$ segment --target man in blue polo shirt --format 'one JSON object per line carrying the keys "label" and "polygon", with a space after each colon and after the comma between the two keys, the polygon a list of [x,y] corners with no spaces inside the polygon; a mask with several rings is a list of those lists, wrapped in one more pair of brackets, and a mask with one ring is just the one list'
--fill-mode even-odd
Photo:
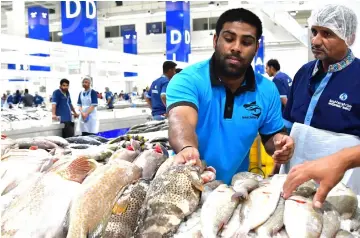
{"label": "man in blue polo shirt", "polygon": [[[334,132],[347,134],[360,137],[360,82],[358,76],[360,72],[360,60],[354,56],[349,47],[354,43],[357,25],[357,18],[355,13],[347,7],[339,5],[328,5],[313,11],[309,20],[309,26],[311,26],[312,36],[311,43],[312,51],[316,59],[306,64],[296,73],[292,87],[289,94],[283,117],[286,121],[285,125],[290,129],[295,121],[316,128]],[[291,193],[290,188],[294,188],[293,183],[298,185],[303,181],[314,178],[318,180],[326,180],[322,169],[327,169],[328,176],[339,169],[335,167],[329,167],[328,160],[342,160],[344,167],[348,167],[346,158],[355,158],[359,156],[360,146],[354,149],[349,148],[342,150],[337,153],[324,158],[314,158],[318,161],[308,162],[307,166],[298,165],[296,169],[291,170],[286,186],[286,198]],[[336,179],[322,183],[314,199],[314,206],[321,206],[327,194],[337,183]],[[308,165],[314,168],[310,170]]]}
{"label": "man in blue polo shirt", "polygon": [[112,92],[110,91],[108,87],[105,87],[105,98],[108,110],[109,109],[113,109],[115,107],[113,106],[114,100],[114,96]]}
{"label": "man in blue polo shirt", "polygon": [[176,68],[177,64],[171,61],[165,61],[163,64],[163,75],[159,78],[154,81],[151,86],[146,96],[147,98],[146,100],[152,110],[152,115],[154,120],[164,120],[166,117],[166,89],[170,79],[176,74]]}
{"label": "man in blue polo shirt", "polygon": [[74,124],[72,121],[72,116],[71,111],[73,112],[74,116],[74,117],[78,117],[78,115],[75,110],[72,104],[70,95],[68,90],[69,86],[69,80],[65,79],[60,80],[60,85],[59,89],[58,89],[53,92],[52,99],[52,116],[53,120],[58,120],[60,116],[60,122],[64,124],[64,127],[62,133],[63,138],[71,137],[74,136]]}
{"label": "man in blue polo shirt", "polygon": [[283,110],[285,106],[287,101],[287,96],[289,92],[292,83],[292,79],[286,74],[280,71],[280,66],[279,62],[275,59],[271,59],[267,62],[266,67],[266,72],[270,77],[274,77],[273,82],[276,86],[279,92],[282,106]]}
{"label": "man in blue polo shirt", "polygon": [[259,47],[259,40],[262,34],[262,24],[259,18],[253,13],[243,8],[227,10],[219,18],[216,25],[216,33],[213,40],[215,52],[211,59],[195,64],[184,69],[171,80],[167,88],[167,103],[169,115],[169,136],[170,144],[177,154],[175,158],[176,163],[195,163],[200,164],[200,158],[205,160],[207,164],[215,168],[217,179],[229,183],[233,175],[239,171],[248,171],[249,160],[245,158],[254,140],[259,132],[266,149],[269,154],[273,155],[274,160],[278,163],[286,163],[293,152],[293,141],[290,137],[285,135],[281,112],[281,106],[277,89],[273,83],[259,74],[253,72],[251,63]]}

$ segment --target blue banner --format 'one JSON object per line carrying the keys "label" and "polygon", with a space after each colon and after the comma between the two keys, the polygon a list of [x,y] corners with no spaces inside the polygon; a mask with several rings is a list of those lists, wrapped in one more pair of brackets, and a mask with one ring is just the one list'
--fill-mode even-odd
{"label": "blue banner", "polygon": [[259,73],[260,74],[265,74],[265,68],[264,59],[265,51],[264,40],[264,36],[261,36],[260,40],[259,41],[259,48],[255,56],[254,61],[255,59],[254,65],[255,63],[255,72]]}
{"label": "blue banner", "polygon": [[131,24],[127,25],[121,25],[120,28],[120,36],[123,37],[127,32],[131,32],[136,31],[135,26],[135,24]]}
{"label": "blue banner", "polygon": [[146,33],[147,35],[152,34],[162,34],[162,22],[153,22],[151,23],[146,23]]}
{"label": "blue banner", "polygon": [[170,1],[166,1],[166,54],[167,60],[171,60],[183,62],[188,62],[191,51],[190,23],[190,1],[178,1],[174,2]]}
{"label": "blue banner", "polygon": [[[49,26],[49,14],[48,9],[40,6],[34,6],[28,8],[28,38],[40,40],[49,41],[50,37]],[[28,67],[23,65],[19,65],[18,70],[42,71],[50,71],[50,67],[44,66],[34,66],[30,65],[29,69]],[[8,69],[16,69],[16,65],[14,64],[8,64]],[[36,56],[48,57],[50,55],[46,54],[30,54]]]}
{"label": "blue banner", "polygon": [[[124,53],[135,54],[136,56],[137,52],[137,33],[134,31],[127,31],[123,38],[123,51]],[[124,77],[133,77],[138,75],[137,73],[131,72],[124,72]]]}
{"label": "blue banner", "polygon": [[87,47],[94,48],[98,48],[97,21],[97,12],[96,1],[88,0],[84,1],[74,0],[67,0],[65,1],[61,1],[61,9],[62,31],[62,43],[67,44]]}

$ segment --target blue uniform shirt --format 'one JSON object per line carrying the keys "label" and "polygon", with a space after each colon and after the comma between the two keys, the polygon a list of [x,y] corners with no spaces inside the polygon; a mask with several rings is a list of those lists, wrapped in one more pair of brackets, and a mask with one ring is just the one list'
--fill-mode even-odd
{"label": "blue uniform shirt", "polygon": [[111,98],[110,103],[108,105],[109,108],[113,108],[113,105],[114,97],[111,91],[107,91],[109,92],[105,92],[105,96],[106,102],[110,99],[108,98]]}
{"label": "blue uniform shirt", "polygon": [[147,95],[146,96],[151,99],[152,109],[152,114],[153,116],[162,115],[166,113],[166,107],[162,101],[161,99],[161,95],[166,95],[166,89],[169,82],[169,79],[164,75],[154,81],[151,86]]}
{"label": "blue uniform shirt", "polygon": [[284,126],[281,114],[281,107],[278,91],[273,83],[261,75],[254,72],[251,67],[247,70],[244,84],[234,94],[221,83],[216,75],[214,61],[212,60],[207,60],[183,69],[180,73],[176,74],[167,87],[167,101],[168,111],[177,106],[184,105],[190,106],[198,111],[198,120],[196,131],[198,138],[199,150],[201,158],[205,160],[207,164],[214,167],[217,172],[217,179],[222,180],[228,184],[231,180],[232,176],[239,171],[248,171],[249,165],[249,161],[246,157],[258,133],[265,135],[272,135],[282,130]]}
{"label": "blue uniform shirt", "polygon": [[34,99],[34,103],[37,107],[37,105],[41,105],[43,102],[44,101],[42,97],[38,95],[35,95]]}
{"label": "blue uniform shirt", "polygon": [[286,74],[282,72],[279,72],[274,76],[273,81],[275,84],[279,92],[280,96],[280,98],[287,98],[287,96],[290,90],[290,87],[292,83],[292,79]]}
{"label": "blue uniform shirt", "polygon": [[71,106],[72,104],[69,92],[64,93],[59,89],[58,89],[54,91],[52,97],[52,104],[56,104],[56,115],[59,116],[60,116],[61,123],[66,122],[70,122],[72,121],[71,110]]}
{"label": "blue uniform shirt", "polygon": [[359,95],[360,89],[360,80],[357,78],[360,73],[360,60],[353,55],[350,50],[345,59],[338,63],[330,65],[327,73],[322,72],[321,61],[312,61],[304,65],[295,75],[293,84],[288,97],[288,102],[285,108],[283,116],[285,120],[286,127],[291,128],[293,122],[302,123],[317,128],[339,133],[352,134],[350,135],[360,136],[360,99]]}
{"label": "blue uniform shirt", "polygon": [[7,103],[11,105],[12,104],[14,103],[14,100],[12,95],[9,95],[7,98]]}

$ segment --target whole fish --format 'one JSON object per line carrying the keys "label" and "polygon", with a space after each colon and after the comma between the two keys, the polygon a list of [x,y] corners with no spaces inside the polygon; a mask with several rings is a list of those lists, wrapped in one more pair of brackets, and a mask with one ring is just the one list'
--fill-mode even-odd
{"label": "whole fish", "polygon": [[90,147],[90,145],[82,144],[71,144],[70,143],[69,148],[73,149],[77,149],[82,150],[91,148]]}
{"label": "whole fish", "polygon": [[59,147],[54,143],[45,139],[38,138],[34,137],[36,138],[25,138],[17,139],[16,142],[19,146],[19,149],[29,149],[30,147],[35,146],[40,149],[49,150]]}
{"label": "whole fish", "polygon": [[343,230],[339,230],[336,235],[335,238],[355,238],[355,236],[351,233],[347,231]]}
{"label": "whole fish", "polygon": [[89,135],[89,137],[93,138],[102,143],[106,143],[110,140],[106,138],[101,136],[95,135]]}
{"label": "whole fish", "polygon": [[144,151],[137,157],[136,158],[133,163],[139,167],[142,168],[142,179],[149,180],[153,178],[156,172],[161,165],[168,157],[168,153],[166,149],[162,146],[158,144],[154,148],[154,149]]}
{"label": "whole fish", "polygon": [[232,198],[235,192],[232,188],[225,184],[222,184],[215,189],[209,196],[203,205],[201,212],[201,232],[204,238],[216,238],[219,233],[228,222],[230,219],[239,202],[239,200]]}
{"label": "whole fish", "polygon": [[93,138],[92,138],[88,136],[79,136],[75,137],[69,137],[65,139],[70,143],[80,144],[95,145],[101,145],[102,143]]}
{"label": "whole fish", "polygon": [[349,219],[353,217],[354,216],[358,206],[358,200],[356,194],[349,188],[344,185],[344,184],[340,182],[340,183],[335,186],[328,194],[326,200],[327,201],[332,204],[335,208],[340,214],[342,219]]}
{"label": "whole fish", "polygon": [[320,237],[321,238],[335,237],[337,233],[340,229],[341,224],[340,215],[335,209],[329,202],[325,201],[325,202],[322,207],[323,215],[323,224],[322,231]]}
{"label": "whole fish", "polygon": [[204,184],[204,190],[201,194],[201,198],[200,205],[203,205],[209,196],[216,188],[222,184],[225,184],[221,181],[219,180],[215,180]]}
{"label": "whole fish", "polygon": [[299,196],[292,196],[285,201],[284,218],[284,224],[289,237],[308,238],[316,238],[320,237],[322,231],[323,223],[323,216],[321,212],[317,210],[314,210],[312,203],[312,199]]}
{"label": "whole fish", "polygon": [[282,228],[284,225],[283,217],[284,215],[285,201],[281,196],[274,212],[267,221],[255,230],[258,236],[261,237],[271,237],[278,233]]}
{"label": "whole fish", "polygon": [[43,138],[59,146],[64,148],[69,145],[69,142],[63,138],[58,136],[47,136]]}
{"label": "whole fish", "polygon": [[125,149],[120,149],[113,153],[111,157],[109,158],[109,162],[115,160],[124,160],[129,162],[133,162],[134,160],[140,153],[139,148],[140,150],[140,144],[135,140],[131,140],[130,145]]}
{"label": "whole fish", "polygon": [[166,137],[157,137],[149,141],[151,143],[163,142],[167,142],[170,140]]}
{"label": "whole fish", "polygon": [[240,172],[236,174],[235,174],[232,179],[231,185],[233,186],[237,180],[242,180],[250,178],[255,179],[259,181],[263,180],[263,177],[261,175],[249,172]]}
{"label": "whole fish", "polygon": [[135,237],[172,237],[176,232],[180,224],[185,218],[196,210],[200,200],[200,192],[203,191],[203,185],[200,175],[204,169],[195,166],[187,165],[174,165],[166,171],[155,178],[151,183],[142,209],[140,214],[139,225]]}
{"label": "whole fish", "polygon": [[247,235],[251,230],[256,228],[260,226],[266,222],[275,211],[279,201],[280,197],[281,189],[286,177],[278,175],[271,178],[270,183],[263,184],[258,188],[251,192],[248,199],[243,203],[241,210],[240,216],[241,226],[236,233],[236,237],[243,237]]}
{"label": "whole fish", "polygon": [[242,206],[240,202],[239,204],[234,211],[227,225],[226,225],[221,233],[220,237],[225,238],[233,238],[236,233],[240,225],[240,212]]}
{"label": "whole fish", "polygon": [[184,222],[181,223],[176,233],[173,237],[176,238],[189,238],[189,237],[193,238],[197,237],[201,238],[202,237],[201,232],[201,207],[198,207],[197,210],[187,217],[185,218]]}
{"label": "whole fish", "polygon": [[[63,232],[63,224],[65,220],[67,211],[74,196],[80,188],[79,180],[81,183],[85,177],[94,169],[94,164],[86,159],[80,158],[75,160],[66,167],[62,167],[46,174],[35,180],[35,183],[24,193],[11,202],[7,209],[4,213],[2,219],[2,237],[55,237]],[[76,181],[72,180],[74,177]]]}
{"label": "whole fish", "polygon": [[314,180],[310,180],[306,182],[299,186],[293,194],[294,195],[296,195],[304,197],[309,197],[315,194],[317,189],[317,186],[315,181]]}
{"label": "whole fish", "polygon": [[146,181],[140,181],[135,184],[128,187],[117,201],[112,210],[112,214],[109,220],[104,236],[104,238],[111,238],[115,237],[120,238],[125,238],[132,237],[134,232],[137,225],[138,215],[146,196],[146,193],[149,187],[149,183]]}
{"label": "whole fish", "polygon": [[69,215],[69,226],[67,238],[82,238],[100,236],[100,237],[104,234],[107,223],[111,215],[112,209],[115,203],[121,194],[120,191],[124,189],[129,184],[140,178],[141,174],[141,169],[132,163],[122,160],[117,160],[112,163],[107,164],[97,168],[90,176],[86,178],[82,185],[80,192],[73,201]]}

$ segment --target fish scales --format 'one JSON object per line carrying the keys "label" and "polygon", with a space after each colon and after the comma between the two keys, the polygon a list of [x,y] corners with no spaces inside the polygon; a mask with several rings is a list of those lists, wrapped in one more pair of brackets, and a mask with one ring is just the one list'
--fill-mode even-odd
{"label": "fish scales", "polygon": [[161,174],[153,180],[148,191],[139,221],[139,226],[135,237],[172,237],[176,232],[180,224],[184,219],[187,216],[193,213],[196,209],[200,200],[200,193],[203,189],[202,181],[200,175],[200,170],[190,165],[178,165],[170,167],[170,169]]}
{"label": "fish scales", "polygon": [[98,168],[88,177],[84,181],[81,191],[73,202],[70,212],[69,228],[67,238],[81,238],[102,236],[104,232],[113,207],[118,198],[121,194],[120,191],[124,189],[129,184],[140,178],[141,174],[141,169],[135,165],[126,161],[121,160],[105,165]]}
{"label": "fish scales", "polygon": [[142,205],[145,199],[147,190],[148,190],[149,186],[148,182],[144,181],[140,181],[135,184],[130,186],[121,196],[116,203],[113,208],[113,213],[110,218],[103,238],[125,238],[132,237],[134,232],[137,225],[138,215]]}

